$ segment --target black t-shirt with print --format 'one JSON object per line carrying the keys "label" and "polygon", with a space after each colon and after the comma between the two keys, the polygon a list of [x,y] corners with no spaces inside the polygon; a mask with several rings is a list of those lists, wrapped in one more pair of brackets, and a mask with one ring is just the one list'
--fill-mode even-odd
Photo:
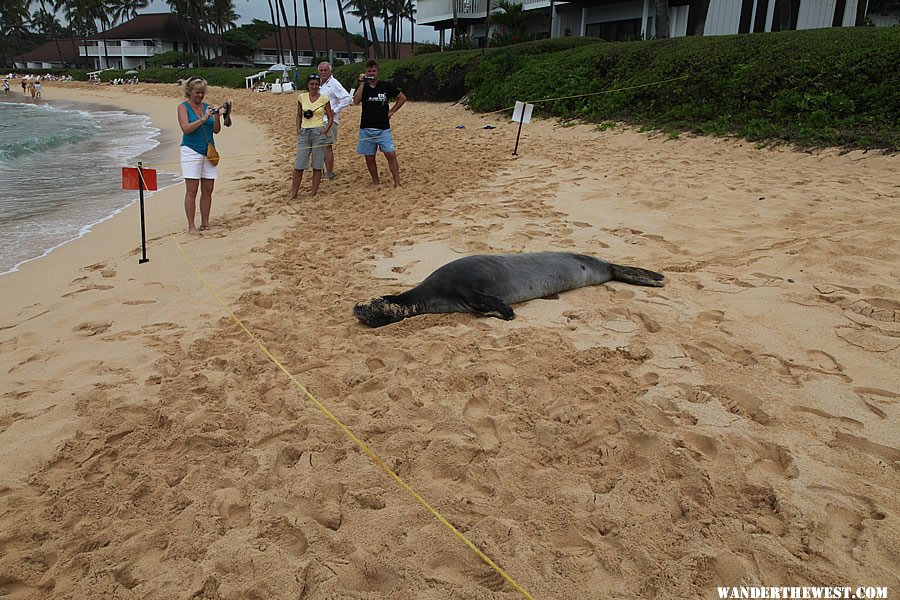
{"label": "black t-shirt with print", "polygon": [[365,82],[361,85],[364,85],[361,103],[362,106],[360,128],[390,129],[390,125],[388,116],[389,106],[389,100],[397,97],[400,92],[393,84],[383,81],[378,81],[374,87]]}

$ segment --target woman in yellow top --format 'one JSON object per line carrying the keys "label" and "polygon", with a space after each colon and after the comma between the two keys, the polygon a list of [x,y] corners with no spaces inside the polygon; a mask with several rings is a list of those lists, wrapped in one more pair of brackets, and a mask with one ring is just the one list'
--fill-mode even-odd
{"label": "woman in yellow top", "polygon": [[[322,177],[326,148],[329,143],[327,136],[334,119],[328,96],[319,93],[320,79],[318,74],[310,74],[307,79],[307,93],[301,93],[298,99],[296,125],[298,137],[297,144],[297,154],[293,174],[291,199],[296,199],[302,179],[304,170],[310,166],[310,156],[313,170],[311,197],[316,195]],[[323,123],[324,115],[328,115],[328,124]]]}

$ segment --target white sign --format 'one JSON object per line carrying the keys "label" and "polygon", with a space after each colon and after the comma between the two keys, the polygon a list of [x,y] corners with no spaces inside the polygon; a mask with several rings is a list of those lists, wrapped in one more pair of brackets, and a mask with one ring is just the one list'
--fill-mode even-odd
{"label": "white sign", "polygon": [[516,101],[514,111],[512,117],[512,121],[526,123],[530,123],[532,113],[534,106],[533,104],[526,104],[520,101]]}

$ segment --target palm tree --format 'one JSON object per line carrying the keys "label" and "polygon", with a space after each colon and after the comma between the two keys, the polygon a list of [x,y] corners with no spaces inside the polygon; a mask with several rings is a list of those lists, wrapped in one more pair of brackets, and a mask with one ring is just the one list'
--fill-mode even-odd
{"label": "palm tree", "polygon": [[[75,65],[80,65],[83,61],[81,60],[80,51],[75,41],[75,39],[80,30],[76,18],[75,10],[76,12],[75,0],[53,0],[52,9],[57,13],[62,12],[66,19],[68,24],[68,29],[70,33],[70,38],[73,52],[78,58]],[[86,56],[84,63],[89,63]]]}
{"label": "palm tree", "polygon": [[46,0],[41,0],[39,9],[32,14],[31,21],[32,25],[40,32],[54,40],[60,61],[66,67],[66,62],[63,58],[59,42],[59,38],[62,32],[62,28],[54,13],[47,11]]}
{"label": "palm tree", "polygon": [[[188,24],[195,22],[193,15],[193,4],[188,0],[166,0],[173,14],[177,16],[181,24],[182,28],[183,37],[185,45],[185,54],[189,55],[193,54],[194,45],[191,40],[190,31]],[[72,0],[76,2],[81,0]],[[199,38],[197,42],[199,45]]]}
{"label": "palm tree", "polygon": [[327,6],[328,0],[322,0],[323,7],[324,27],[324,37],[325,47],[323,50],[324,53],[323,56],[327,56],[329,52],[330,47],[328,37],[328,19]]}
{"label": "palm tree", "polygon": [[5,48],[7,44],[7,39],[11,38],[17,42],[18,48],[20,54],[24,53],[24,49],[22,37],[27,31],[27,26],[29,22],[29,0],[4,0],[4,8],[0,15],[0,43],[4,49],[2,58],[5,58]]}
{"label": "palm tree", "polygon": [[375,12],[378,10],[374,0],[346,0],[344,8],[348,10],[351,8],[350,13],[358,18],[362,24],[364,37],[370,39],[366,35],[366,25],[368,22],[368,31],[371,35],[371,42],[374,47],[374,53],[376,59],[384,57],[379,41],[374,21]]}
{"label": "palm tree", "polygon": [[281,14],[281,18],[283,18],[285,31],[289,33],[288,38],[291,48],[292,63],[295,67],[298,63],[298,50],[294,35],[292,35],[283,0],[278,0],[277,6],[280,8]]}
{"label": "palm tree", "polygon": [[[411,44],[414,45],[414,29],[416,9],[415,7],[414,0],[400,0],[399,11],[400,21],[402,25],[402,19],[408,19],[410,22],[410,28]],[[398,43],[402,43],[402,26],[400,29],[400,34]],[[398,48],[398,58],[399,56],[399,46]]]}
{"label": "palm tree", "polygon": [[275,30],[276,54],[277,52],[276,62],[284,64],[284,56],[282,46],[281,34],[278,20],[276,17],[276,11],[271,0],[267,0],[272,20]]}
{"label": "palm tree", "polygon": [[112,18],[112,24],[123,23],[137,16],[140,10],[147,8],[150,4],[150,0],[111,0],[108,5]]}
{"label": "palm tree", "polygon": [[303,7],[304,13],[307,32],[311,50],[314,60],[317,54],[313,37],[311,26],[310,24],[308,0],[303,0]]}
{"label": "palm tree", "polygon": [[211,0],[207,7],[207,19],[213,30],[212,32],[218,35],[221,50],[220,57],[224,59],[226,46],[224,38],[224,34],[226,30],[236,27],[236,21],[241,17],[235,11],[235,7],[232,0]]}
{"label": "palm tree", "polygon": [[512,36],[518,36],[523,41],[527,35],[527,24],[528,16],[525,11],[524,5],[516,3],[511,0],[498,0],[496,6],[499,12],[495,12],[488,17],[488,22],[489,26],[496,25],[502,28]]}
{"label": "palm tree", "polygon": [[338,0],[337,4],[342,28],[346,45],[348,60],[349,64],[353,62],[353,56],[351,42],[349,33],[347,29],[343,4]]}

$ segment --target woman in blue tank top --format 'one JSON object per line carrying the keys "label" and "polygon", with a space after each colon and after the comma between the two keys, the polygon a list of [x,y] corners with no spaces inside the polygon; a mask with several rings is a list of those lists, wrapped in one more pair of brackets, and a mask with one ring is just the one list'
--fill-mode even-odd
{"label": "woman in blue tank top", "polygon": [[191,77],[183,85],[183,92],[186,100],[178,105],[178,119],[183,135],[180,149],[182,170],[186,186],[185,205],[189,233],[195,234],[199,232],[195,225],[196,199],[198,188],[200,193],[201,230],[208,229],[214,185],[217,174],[216,168],[206,156],[208,144],[215,145],[214,135],[220,132],[221,128],[219,113],[203,101],[208,83],[200,77]]}

